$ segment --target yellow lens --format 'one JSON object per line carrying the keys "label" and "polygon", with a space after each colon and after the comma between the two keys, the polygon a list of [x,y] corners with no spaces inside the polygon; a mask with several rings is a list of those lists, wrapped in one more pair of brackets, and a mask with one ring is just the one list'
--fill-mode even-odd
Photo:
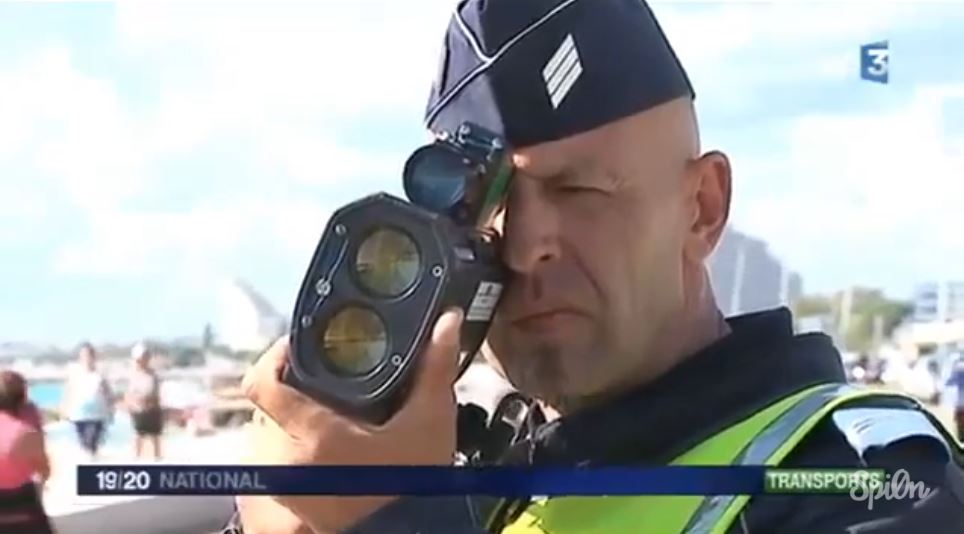
{"label": "yellow lens", "polygon": [[363,375],[373,370],[385,358],[387,351],[387,334],[384,324],[378,316],[370,310],[352,306],[341,310],[330,319],[324,332],[323,343],[325,355],[332,370],[342,375]]}
{"label": "yellow lens", "polygon": [[420,267],[420,256],[414,241],[405,234],[397,230],[382,228],[369,235],[362,243],[357,252],[355,267],[361,282],[367,289],[380,296],[395,297],[405,292],[415,283]]}

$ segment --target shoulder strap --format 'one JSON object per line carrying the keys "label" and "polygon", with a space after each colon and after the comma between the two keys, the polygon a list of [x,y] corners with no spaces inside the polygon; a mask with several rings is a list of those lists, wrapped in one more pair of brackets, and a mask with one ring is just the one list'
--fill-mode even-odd
{"label": "shoulder strap", "polygon": [[863,459],[867,451],[876,448],[882,448],[907,438],[924,438],[935,442],[945,449],[949,460],[961,463],[964,452],[964,448],[955,435],[931,412],[919,404],[907,408],[854,406],[841,408],[833,412],[832,417],[834,423],[857,454]]}
{"label": "shoulder strap", "polygon": [[[920,417],[927,418],[926,411],[914,410],[921,405],[914,399],[904,394],[860,388],[847,384],[824,384],[813,388],[794,405],[764,429],[741,453],[733,465],[756,465],[775,466],[782,462],[814,427],[827,416],[846,403],[862,398],[895,398],[913,401],[913,407],[907,409],[885,408],[887,412],[906,412],[913,415],[900,416],[909,424],[885,429],[880,426],[881,418],[872,419],[876,424],[869,426],[865,423],[850,432],[858,444],[893,442],[904,437],[921,434],[943,437],[933,426],[921,425]],[[727,530],[750,499],[749,495],[707,497],[693,515],[684,532],[721,534]],[[866,430],[874,428],[873,440],[867,438]],[[854,421],[852,417],[846,417],[842,420]],[[945,443],[958,444],[953,440]]]}

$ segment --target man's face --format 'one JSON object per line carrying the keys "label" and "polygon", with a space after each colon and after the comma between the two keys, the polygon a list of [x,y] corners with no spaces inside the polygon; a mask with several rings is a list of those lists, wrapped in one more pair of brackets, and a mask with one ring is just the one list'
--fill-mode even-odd
{"label": "man's face", "polygon": [[79,354],[79,360],[81,365],[86,368],[93,368],[95,361],[95,356],[93,352],[88,348],[85,347],[80,349]]}
{"label": "man's face", "polygon": [[688,102],[677,101],[577,136],[516,151],[513,159],[518,169],[500,225],[505,239],[505,262],[514,273],[486,341],[503,373],[519,390],[558,405],[603,394],[656,373],[667,334],[685,306],[688,272],[686,252],[693,224],[692,188],[684,177],[692,172],[695,132]]}

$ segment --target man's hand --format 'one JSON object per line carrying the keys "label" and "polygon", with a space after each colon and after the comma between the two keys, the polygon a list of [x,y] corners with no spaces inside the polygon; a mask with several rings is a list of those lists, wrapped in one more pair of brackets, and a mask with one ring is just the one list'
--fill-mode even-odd
{"label": "man's hand", "polygon": [[[449,465],[453,462],[456,440],[456,403],[453,386],[457,376],[461,311],[450,311],[443,314],[435,326],[431,340],[420,357],[413,386],[404,406],[382,427],[351,419],[324,406],[282,383],[279,379],[289,352],[287,337],[280,340],[264,354],[245,376],[241,387],[257,407],[249,432],[249,451],[247,461],[255,464],[320,465]],[[394,499],[390,497],[354,497],[300,496],[244,497],[237,498],[240,515],[247,534],[289,534],[306,532],[305,526],[318,533],[333,534],[353,525]],[[306,525],[298,526],[295,515]]]}

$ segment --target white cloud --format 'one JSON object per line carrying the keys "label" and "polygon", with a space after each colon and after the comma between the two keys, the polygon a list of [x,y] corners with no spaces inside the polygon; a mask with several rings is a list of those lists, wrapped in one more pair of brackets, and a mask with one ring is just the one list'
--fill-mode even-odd
{"label": "white cloud", "polygon": [[309,130],[280,125],[263,132],[259,146],[266,164],[283,172],[297,183],[310,185],[343,186],[362,177],[396,176],[404,161],[403,156],[396,154],[383,154],[345,146],[338,143],[331,132],[313,132]]}
{"label": "white cloud", "polygon": [[[176,309],[179,299],[197,300],[199,295],[206,295],[218,280],[235,277],[252,266],[247,263],[271,266],[279,275],[297,283],[323,231],[333,208],[329,203],[297,198],[281,194],[262,199],[226,196],[222,201],[184,213],[156,212],[107,212],[95,215],[90,220],[91,228],[87,238],[63,246],[54,259],[54,271],[59,274],[108,278],[115,277],[165,280],[169,289],[165,307]],[[243,249],[249,256],[238,255]]]}
{"label": "white cloud", "polygon": [[[0,163],[11,165],[14,160],[26,161],[30,169],[52,179],[53,188],[68,193],[74,202],[90,210],[102,209],[115,204],[138,190],[142,171],[143,151],[132,131],[132,125],[114,87],[106,81],[84,75],[75,68],[68,48],[54,45],[38,51],[10,72],[0,73],[0,147]],[[30,198],[34,184],[22,183],[17,188],[22,198]]]}
{"label": "white cloud", "polygon": [[271,227],[274,235],[278,236],[278,242],[289,257],[297,259],[307,264],[334,208],[330,206],[322,206],[312,202],[290,200],[281,205],[272,203],[261,206],[262,210],[262,221]]}
{"label": "white cloud", "polygon": [[[358,4],[331,3],[320,5],[125,3],[118,6],[116,24],[122,55],[161,75],[156,104],[136,119],[123,116],[109,84],[81,76],[65,58],[57,64],[62,82],[54,86],[67,88],[81,83],[103,90],[98,106],[76,95],[63,106],[87,110],[67,116],[71,134],[93,124],[100,133],[78,141],[75,135],[43,138],[40,153],[46,171],[71,178],[71,195],[89,209],[90,235],[84,241],[68,244],[56,258],[58,272],[138,275],[174,261],[180,270],[212,268],[254,226],[273,233],[283,252],[306,259],[320,234],[339,189],[362,177],[396,176],[404,155],[363,151],[338,143],[339,124],[362,113],[409,110],[417,122],[436,66],[437,52],[453,3],[446,0],[415,4],[371,3],[366,9]],[[263,167],[274,189],[271,198],[248,198],[233,194],[216,206],[186,214],[136,213],[121,210],[119,201],[141,184],[144,198],[150,198],[151,187],[133,176],[142,167],[150,168],[167,158],[195,149],[204,143],[241,135],[258,141],[252,161]],[[298,198],[285,190],[297,184],[332,188],[321,202]]]}
{"label": "white cloud", "polygon": [[181,4],[123,4],[118,8],[117,29],[127,52],[135,57],[165,61],[165,57],[180,61],[186,51],[202,68],[192,72],[207,91],[219,97],[211,105],[228,109],[237,118],[254,125],[266,120],[295,120],[303,116],[341,117],[424,104],[436,65],[437,54],[453,3],[449,0],[423,0],[417,3],[373,2],[298,4],[185,5]]}
{"label": "white cloud", "polygon": [[[356,0],[352,2],[290,3],[118,3],[116,14],[117,48],[126,61],[152,73],[157,99],[135,113],[112,78],[99,78],[80,72],[67,47],[54,45],[24,58],[14,71],[0,72],[0,166],[24,157],[52,181],[47,184],[0,185],[6,203],[17,204],[20,219],[50,215],[37,202],[52,185],[87,213],[91,235],[64,248],[56,258],[59,273],[141,274],[161,265],[180,271],[214,272],[252,228],[272,233],[288,258],[305,258],[309,254],[348,181],[364,177],[397,175],[404,155],[361,150],[342,144],[340,128],[363,115],[402,114],[417,125],[437,66],[439,47],[455,0],[396,2]],[[880,225],[892,228],[937,216],[919,208],[914,216],[890,213],[909,199],[924,201],[924,193],[908,193],[892,183],[901,173],[920,172],[920,156],[931,157],[930,172],[935,176],[953,162],[926,143],[934,138],[932,122],[915,122],[916,110],[889,117],[811,117],[796,124],[792,162],[734,161],[736,168],[789,168],[790,188],[736,199],[741,205],[733,214],[778,245],[782,241],[791,263],[804,269],[820,267],[819,245],[826,232],[835,231],[850,243],[873,238]],[[856,59],[850,44],[883,36],[896,22],[912,20],[913,2],[832,2],[728,3],[701,9],[661,2],[653,8],[708,106],[729,106],[760,97],[754,90],[763,79],[853,76]],[[239,195],[188,213],[132,212],[123,208],[129,198],[151,198],[159,164],[206,144],[238,136],[260,140],[252,155],[274,188],[270,198],[246,198]],[[844,212],[868,187],[875,191],[864,207],[842,225],[838,219],[803,230],[783,214],[808,212],[815,204]],[[775,58],[804,57],[807,63],[772,61],[760,66],[735,60],[748,49],[772,49]],[[869,163],[854,156],[875,146],[884,154],[903,154],[899,163]],[[331,188],[324,199],[299,198],[285,190],[299,186]],[[847,192],[836,200],[822,198],[813,187]],[[900,129],[902,142],[866,130]],[[926,183],[934,190],[951,192],[935,177]],[[953,244],[957,234],[946,230],[941,242]],[[868,173],[885,177],[868,182]]]}
{"label": "white cloud", "polygon": [[886,37],[898,23],[904,27],[914,24],[919,14],[912,3],[878,2],[871,8],[865,3],[857,1],[814,2],[785,0],[780,2],[710,2],[693,5],[689,2],[662,2],[654,4],[653,9],[696,90],[698,110],[706,107],[738,112],[758,103],[763,96],[759,88],[779,82],[788,86],[796,82],[815,83],[853,78],[858,71],[857,45]]}
{"label": "white cloud", "polygon": [[[893,28],[895,21],[901,20],[906,24],[915,12],[913,3],[889,2],[875,2],[872,10],[866,2],[840,0],[833,2],[794,1],[768,2],[701,2],[697,9],[688,2],[656,2],[653,9],[673,46],[685,64],[698,71],[733,69],[741,66],[733,61],[733,54],[751,48],[757,51],[806,51],[840,42],[858,43],[881,37],[882,33]],[[709,8],[704,4],[718,4]]]}
{"label": "white cloud", "polygon": [[[336,120],[373,110],[410,109],[416,121],[435,67],[435,53],[450,12],[448,2],[424,3],[417,9],[391,5],[378,16],[356,6],[236,6],[164,4],[120,4],[117,17],[123,55],[158,75],[157,99],[147,110],[127,108],[114,78],[90,76],[79,69],[68,46],[52,45],[22,57],[14,69],[0,72],[0,162],[9,169],[0,189],[4,194],[4,241],[20,234],[6,231],[54,214],[44,208],[45,193],[52,191],[83,212],[76,225],[89,227],[88,237],[66,245],[55,257],[57,272],[136,275],[168,261],[217,264],[217,252],[238,244],[241,231],[253,217],[276,232],[283,249],[300,255],[315,242],[320,229],[311,229],[314,219],[323,227],[330,201],[314,202],[284,194],[289,185],[331,186],[331,199],[352,179],[397,175],[402,155],[365,152],[339,144]],[[123,207],[133,198],[151,199],[160,164],[169,158],[236,136],[259,140],[252,161],[262,166],[276,193],[271,200],[239,197],[193,213],[131,212]],[[9,172],[15,162],[31,171],[32,182],[14,183]],[[423,15],[439,24],[423,24]]]}
{"label": "white cloud", "polygon": [[245,229],[252,223],[244,212],[223,210],[197,210],[187,213],[110,211],[94,214],[90,217],[91,231],[88,238],[68,245],[61,250],[56,259],[55,267],[59,273],[109,276],[153,274],[193,268],[206,264],[217,264],[224,254],[238,245],[243,238]]}
{"label": "white cloud", "polygon": [[[836,265],[852,272],[861,280],[879,282],[882,270],[878,262],[891,253],[910,275],[924,281],[946,267],[964,265],[964,237],[961,233],[960,199],[964,197],[964,183],[959,178],[964,165],[964,151],[952,151],[943,139],[941,97],[949,92],[964,91],[964,86],[932,87],[918,89],[912,103],[901,109],[869,115],[813,115],[801,118],[792,125],[789,158],[785,160],[781,174],[760,179],[780,180],[781,188],[763,195],[741,191],[737,181],[735,220],[739,227],[763,237],[795,268],[812,273],[825,273]],[[837,257],[838,251],[847,251],[847,257]]]}
{"label": "white cloud", "polygon": [[[746,153],[733,153],[735,187],[732,218],[738,228],[767,239],[778,254],[821,291],[855,282],[902,287],[955,269],[959,278],[964,258],[959,210],[952,199],[960,198],[964,182],[950,178],[964,169],[964,138],[956,140],[943,137],[939,110],[929,94],[937,88],[921,89],[914,103],[905,109],[868,115],[816,115],[782,123],[763,117],[755,117],[778,131],[759,139],[769,146]],[[916,2],[790,1],[774,3],[746,2],[712,2],[720,5],[695,9],[686,3],[657,3],[654,8],[697,89],[699,108],[743,110],[767,97],[759,88],[776,81],[786,84],[854,79],[858,70],[857,44],[893,37],[894,30],[907,31],[937,22],[938,6]],[[792,133],[786,145],[778,143],[786,128]]]}

